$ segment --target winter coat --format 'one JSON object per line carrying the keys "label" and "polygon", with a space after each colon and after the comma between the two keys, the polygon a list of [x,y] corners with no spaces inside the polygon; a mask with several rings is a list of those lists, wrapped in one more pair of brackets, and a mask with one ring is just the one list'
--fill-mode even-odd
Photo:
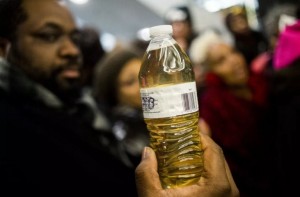
{"label": "winter coat", "polygon": [[86,105],[80,104],[68,108],[46,89],[31,81],[20,72],[8,65],[2,62],[0,66],[0,196],[19,196],[24,195],[35,196],[136,196],[134,174],[132,170],[128,170],[114,155],[114,139],[111,132],[95,128],[91,123],[90,118],[93,118],[93,114]]}

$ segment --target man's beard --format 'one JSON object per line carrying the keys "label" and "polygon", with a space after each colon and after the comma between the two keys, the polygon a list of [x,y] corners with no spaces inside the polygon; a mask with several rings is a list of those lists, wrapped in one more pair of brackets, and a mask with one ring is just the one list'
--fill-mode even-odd
{"label": "man's beard", "polygon": [[64,69],[63,68],[59,69],[58,69],[53,72],[48,80],[45,80],[42,85],[43,85],[54,94],[61,100],[62,100],[64,104],[69,105],[76,103],[80,97],[81,95],[81,89],[80,82],[79,78],[73,79],[66,79],[66,78],[62,80],[58,78],[59,73]]}

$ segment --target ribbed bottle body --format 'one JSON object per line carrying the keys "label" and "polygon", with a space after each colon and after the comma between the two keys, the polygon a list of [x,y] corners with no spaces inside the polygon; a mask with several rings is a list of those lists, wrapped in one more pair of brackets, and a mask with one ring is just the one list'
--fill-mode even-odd
{"label": "ribbed bottle body", "polygon": [[203,151],[201,147],[201,142],[198,125],[199,116],[196,86],[192,65],[188,57],[173,39],[169,37],[152,39],[145,54],[139,75],[141,95],[142,99],[144,116],[150,135],[150,145],[156,153],[158,161],[158,169],[161,181],[164,188],[175,188],[196,183],[199,179],[203,170]]}

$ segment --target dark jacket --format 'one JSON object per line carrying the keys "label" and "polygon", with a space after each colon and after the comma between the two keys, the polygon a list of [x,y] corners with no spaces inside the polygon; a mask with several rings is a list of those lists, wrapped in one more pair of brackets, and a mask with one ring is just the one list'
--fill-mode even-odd
{"label": "dark jacket", "polygon": [[145,146],[149,146],[149,132],[146,124],[144,120],[143,113],[141,109],[137,109],[127,106],[116,106],[111,112],[111,119],[113,127],[113,132],[118,140],[119,147],[119,151],[121,156],[121,158],[128,167],[135,168],[140,163],[142,151]]}
{"label": "dark jacket", "polygon": [[285,68],[274,72],[272,84],[272,93],[270,96],[270,101],[271,105],[268,118],[267,125],[270,133],[275,131],[277,134],[274,140],[276,156],[274,164],[276,168],[274,180],[278,183],[275,187],[277,191],[277,196],[283,197],[286,196],[293,196],[298,190],[298,182],[294,180],[300,176],[300,168],[299,170],[300,163],[298,157],[300,150],[299,146],[300,132],[300,58]]}
{"label": "dark jacket", "polygon": [[2,64],[0,74],[0,171],[0,196],[19,196],[23,195],[34,196],[137,196],[135,188],[134,175],[133,171],[128,169],[112,155],[114,139],[110,137],[111,133],[100,130],[95,130],[91,124],[82,117],[92,117],[83,115],[90,110],[81,106],[79,111],[77,107],[66,109],[50,92],[27,79],[25,76],[11,68]]}

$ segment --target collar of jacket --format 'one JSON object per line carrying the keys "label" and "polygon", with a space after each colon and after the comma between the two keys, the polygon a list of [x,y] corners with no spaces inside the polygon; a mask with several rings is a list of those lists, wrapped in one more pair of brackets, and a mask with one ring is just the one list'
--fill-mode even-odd
{"label": "collar of jacket", "polygon": [[0,58],[0,88],[4,90],[7,94],[11,96],[24,98],[32,100],[38,102],[42,103],[47,106],[55,108],[62,108],[64,103],[51,92],[42,86],[36,83],[31,80],[23,73],[15,67],[10,65],[4,58]]}

